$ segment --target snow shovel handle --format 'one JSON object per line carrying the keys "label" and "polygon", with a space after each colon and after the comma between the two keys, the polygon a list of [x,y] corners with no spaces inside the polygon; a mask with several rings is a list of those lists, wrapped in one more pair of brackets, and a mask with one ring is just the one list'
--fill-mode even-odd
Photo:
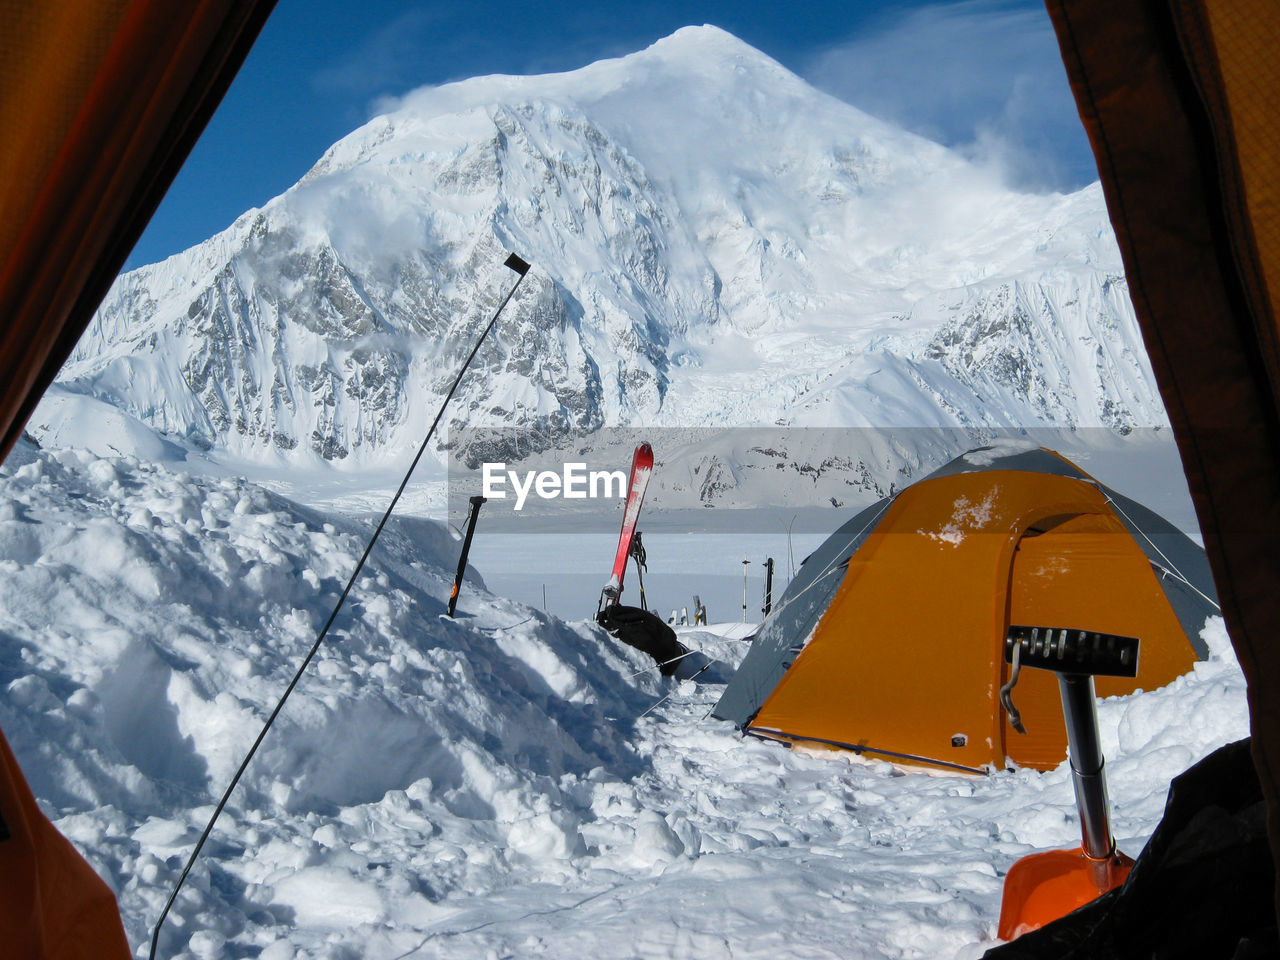
{"label": "snow shovel handle", "polygon": [[1136,638],[1079,629],[1012,625],[1008,630],[1004,644],[1005,662],[1012,662],[1013,649],[1018,648],[1022,667],[1035,667],[1056,672],[1133,678],[1137,676],[1140,641]]}
{"label": "snow shovel handle", "polygon": [[1116,849],[1109,822],[1110,810],[1095,702],[1096,698],[1093,676],[1086,674],[1057,673],[1068,737],[1070,765],[1078,812],[1081,820],[1082,848],[1090,860],[1107,861]]}
{"label": "snow shovel handle", "polygon": [[1049,669],[1058,677],[1077,809],[1081,822],[1083,853],[1103,870],[1116,851],[1110,827],[1110,809],[1096,707],[1095,675],[1136,677],[1141,642],[1135,638],[1078,629],[1012,625],[1006,634],[1004,658],[1015,667],[999,695],[1016,729],[1021,727],[1010,697],[1019,666]]}
{"label": "snow shovel handle", "polygon": [[[1111,830],[1109,802],[1096,705],[1094,674],[1132,676],[1136,671],[1140,641],[1130,638],[1075,629],[1011,626],[1006,639],[1006,660],[1053,671],[1058,679],[1068,743],[1068,754],[1082,839],[1079,849],[1032,854],[1017,861],[1006,876],[998,935],[1008,941],[1064,915],[1124,882],[1134,862],[1117,850]],[[1000,692],[1010,706],[1007,695],[1016,677]]]}

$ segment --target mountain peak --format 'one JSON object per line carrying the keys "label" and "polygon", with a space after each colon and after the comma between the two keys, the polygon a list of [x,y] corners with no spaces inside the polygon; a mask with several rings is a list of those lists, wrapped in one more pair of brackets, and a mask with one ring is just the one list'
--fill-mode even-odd
{"label": "mountain peak", "polygon": [[[123,408],[165,434],[246,457],[392,457],[416,435],[416,412],[439,399],[438,371],[456,366],[478,313],[492,303],[492,266],[514,250],[537,266],[451,411],[458,423],[517,425],[555,442],[616,424],[721,425],[755,421],[833,426],[929,423],[1130,425],[1163,419],[1120,280],[1122,274],[1098,192],[1065,198],[1018,195],[940,146],[894,128],[820,92],[720,27],[685,27],[643,51],[560,75],[483,77],[416,92],[330,149],[301,183],[197,250],[122,278],[62,376],[67,388]],[[1055,330],[1074,330],[1065,349]]]}
{"label": "mountain peak", "polygon": [[656,54],[683,59],[691,56],[702,57],[725,57],[745,59],[777,65],[776,61],[730,32],[711,24],[685,26],[655,42],[645,50],[629,56],[634,57]]}
{"label": "mountain peak", "polygon": [[[571,101],[582,106],[610,104],[622,95],[630,106],[637,93],[671,108],[675,104],[658,91],[695,82],[731,89],[786,88],[823,96],[770,57],[718,26],[708,25],[684,27],[637,52],[596,62],[567,72],[527,76],[493,75],[471,78],[439,86],[420,88],[385,104],[384,113],[429,118],[443,113],[450,114],[492,103],[524,99]],[[714,96],[713,91],[699,90],[701,97]]]}

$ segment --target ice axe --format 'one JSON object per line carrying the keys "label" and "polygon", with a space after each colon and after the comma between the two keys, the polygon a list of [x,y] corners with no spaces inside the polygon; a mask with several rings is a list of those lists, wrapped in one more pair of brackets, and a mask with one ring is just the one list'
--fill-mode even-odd
{"label": "ice axe", "polygon": [[448,604],[447,613],[450,618],[454,617],[460,590],[464,577],[468,556],[475,530],[481,505],[488,501],[485,497],[477,495],[470,498],[471,509],[458,563],[456,574],[452,586]]}
{"label": "ice axe", "polygon": [[1123,883],[1135,861],[1116,849],[1109,822],[1110,814],[1095,702],[1094,675],[1136,677],[1139,639],[1076,629],[1010,626],[1004,645],[1005,660],[1011,664],[1010,679],[999,695],[1017,732],[1026,733],[1010,695],[1021,667],[1037,667],[1057,673],[1066,728],[1073,785],[1083,841],[1079,848],[1031,854],[1014,863],[1005,878],[998,934],[1006,942],[1046,924],[1091,901]]}

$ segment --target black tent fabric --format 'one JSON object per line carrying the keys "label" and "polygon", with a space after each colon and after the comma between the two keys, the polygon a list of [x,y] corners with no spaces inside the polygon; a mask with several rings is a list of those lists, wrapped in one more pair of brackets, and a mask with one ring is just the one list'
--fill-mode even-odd
{"label": "black tent fabric", "polygon": [[1123,885],[1058,920],[985,953],[986,960],[1129,960],[1133,958],[1192,958],[1196,960],[1245,960],[1280,956],[1273,909],[1274,869],[1266,837],[1266,807],[1250,753],[1250,741],[1243,740],[1222,748],[1173,779],[1163,817]]}

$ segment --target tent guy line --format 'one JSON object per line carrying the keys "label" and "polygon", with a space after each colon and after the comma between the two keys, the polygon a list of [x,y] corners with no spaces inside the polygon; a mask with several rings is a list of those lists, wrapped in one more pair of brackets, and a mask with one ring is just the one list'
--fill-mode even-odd
{"label": "tent guy line", "polygon": [[406,473],[366,546],[329,617],[229,783],[196,844],[156,923],[150,945],[149,960],[155,960],[160,932],[169,913],[188,876],[222,812],[261,744],[329,632],[426,450],[446,409],[474,358],[527,274],[531,265],[512,252],[503,264],[519,275],[500,303],[458,372]]}
{"label": "tent guy line", "polygon": [[[802,598],[811,590],[819,586],[826,578],[839,571],[841,567],[847,565],[847,558],[843,559],[838,555],[831,559],[821,571],[817,573],[811,582],[807,584],[793,596],[789,597],[785,594],[778,602],[773,611],[775,615],[783,613],[790,606]],[[858,531],[855,540],[860,541],[867,532],[875,526],[896,497],[890,497],[885,499],[879,511]],[[801,566],[806,562],[802,559]]]}
{"label": "tent guy line", "polygon": [[1195,592],[1203,599],[1221,613],[1221,607],[1216,599],[1207,595],[1188,579],[1146,533],[1141,527],[1137,525],[1101,485],[1096,485],[1110,507],[1118,512],[1131,529],[1137,530],[1153,549],[1165,562],[1168,566],[1162,568],[1162,572],[1173,577]]}
{"label": "tent guy line", "polygon": [[687,651],[675,657],[656,663],[651,666],[631,674],[627,679],[632,679],[677,662],[697,652],[693,650],[685,650]]}
{"label": "tent guy line", "polygon": [[[678,692],[679,687],[677,686],[653,704],[637,717],[637,720],[642,719]],[[698,671],[688,678],[690,681],[694,680],[703,673],[707,671],[717,661],[709,659],[708,663],[704,664]]]}

